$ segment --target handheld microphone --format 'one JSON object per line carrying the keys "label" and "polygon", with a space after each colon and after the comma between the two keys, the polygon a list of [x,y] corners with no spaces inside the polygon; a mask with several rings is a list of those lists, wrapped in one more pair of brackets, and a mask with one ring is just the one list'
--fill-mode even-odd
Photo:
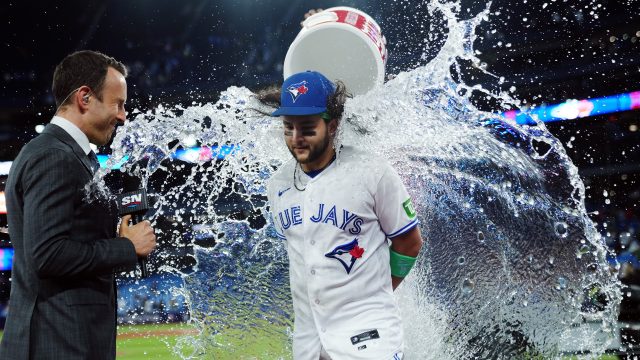
{"label": "handheld microphone", "polygon": [[[132,215],[132,224],[136,224],[144,220],[143,217],[149,209],[149,203],[147,197],[146,189],[139,188],[139,180],[136,185],[136,177],[126,177],[124,184],[124,192],[118,196],[118,208],[119,216]],[[138,260],[141,271],[141,277],[144,278],[148,277],[147,262],[146,258],[141,258]]]}

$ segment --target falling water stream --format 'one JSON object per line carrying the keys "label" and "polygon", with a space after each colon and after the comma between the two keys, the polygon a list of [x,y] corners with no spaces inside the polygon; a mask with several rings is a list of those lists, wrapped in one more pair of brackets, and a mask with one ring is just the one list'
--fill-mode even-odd
{"label": "falling water stream", "polygon": [[[347,102],[336,145],[348,144],[387,158],[401,175],[418,212],[425,244],[415,268],[396,293],[404,319],[407,359],[432,359],[558,357],[569,347],[600,353],[613,343],[621,287],[606,261],[604,244],[584,208],[585,187],[560,142],[540,122],[530,126],[514,125],[495,113],[478,110],[470,101],[471,92],[481,92],[507,107],[517,107],[520,103],[505,93],[495,93],[461,82],[456,75],[461,59],[478,64],[473,48],[476,27],[488,18],[488,9],[467,21],[458,18],[459,4],[430,1],[428,10],[445,16],[448,36],[436,57],[423,66],[399,74],[382,86]],[[120,170],[143,178],[143,185],[153,174],[171,177],[169,163],[175,151],[189,147],[183,140],[191,137],[214,154],[229,145],[234,149],[221,160],[210,162],[210,155],[184,167],[178,187],[175,179],[153,189],[157,199],[150,219],[154,223],[163,216],[217,235],[216,246],[193,246],[197,265],[185,274],[160,253],[155,255],[161,271],[180,275],[183,284],[173,290],[187,298],[192,322],[200,334],[182,337],[173,351],[185,358],[195,357],[216,358],[219,354],[250,353],[257,359],[289,358],[292,317],[287,271],[286,244],[275,238],[270,224],[257,229],[247,220],[233,220],[221,204],[230,196],[247,205],[251,213],[268,215],[264,194],[266,182],[276,169],[291,158],[283,142],[281,121],[262,114],[269,111],[247,88],[233,86],[221,93],[217,103],[194,104],[187,107],[166,105],[141,114],[116,131],[110,164],[124,163]],[[158,235],[166,241],[178,241],[184,233],[167,231]],[[251,350],[249,344],[265,340],[261,350]],[[97,185],[110,170],[104,169],[96,176]],[[109,196],[101,185],[93,189]]]}

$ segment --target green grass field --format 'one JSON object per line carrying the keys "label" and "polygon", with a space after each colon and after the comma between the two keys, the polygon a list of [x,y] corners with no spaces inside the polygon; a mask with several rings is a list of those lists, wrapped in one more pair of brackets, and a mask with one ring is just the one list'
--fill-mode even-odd
{"label": "green grass field", "polygon": [[152,325],[120,326],[118,329],[117,352],[117,358],[133,360],[142,359],[175,359],[181,357],[176,354],[172,350],[180,338],[185,337],[189,331],[195,331],[194,327],[184,324],[170,324],[166,325]]}
{"label": "green grass field", "polygon": [[[218,335],[214,337],[199,336],[196,329],[192,326],[187,324],[165,324],[163,325],[150,325],[122,326],[118,327],[117,359],[129,360],[148,359],[183,359],[251,360],[291,359],[290,350],[286,349],[282,339],[273,338],[271,331],[262,334],[253,332],[243,334],[238,331],[227,331],[225,335]],[[618,356],[610,355],[602,355],[598,360],[617,360]],[[572,360],[583,359],[577,357],[565,357],[564,360]],[[207,340],[204,345],[201,340]],[[2,337],[2,332],[0,332],[0,340]]]}
{"label": "green grass field", "polygon": [[[274,337],[273,329],[264,333],[234,331],[228,330],[223,334],[213,336],[199,335],[197,330],[193,326],[186,324],[164,324],[162,325],[151,325],[119,326],[117,344],[117,359],[129,360],[148,359],[160,360],[187,359],[244,360],[291,359],[290,350],[285,347],[286,339]],[[3,334],[0,330],[0,340]]]}
{"label": "green grass field", "polygon": [[254,328],[251,332],[227,329],[224,333],[214,336],[204,334],[200,335],[194,327],[184,324],[169,324],[167,325],[155,325],[121,326],[118,331],[117,354],[117,359],[174,359],[179,358],[228,360],[235,359],[243,360],[258,359],[291,359],[290,350],[286,348],[287,339],[281,335],[285,331],[275,331],[280,329],[261,327]]}

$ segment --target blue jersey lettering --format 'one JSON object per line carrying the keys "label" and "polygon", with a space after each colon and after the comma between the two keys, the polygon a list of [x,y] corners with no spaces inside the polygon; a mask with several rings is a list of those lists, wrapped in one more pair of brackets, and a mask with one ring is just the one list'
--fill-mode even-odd
{"label": "blue jersey lettering", "polygon": [[320,203],[319,206],[319,211],[317,215],[318,216],[313,216],[309,219],[314,222],[319,222],[322,220],[323,214],[324,204]]}
{"label": "blue jersey lettering", "polygon": [[354,219],[357,217],[356,214],[350,213],[348,210],[344,209],[343,210],[343,222],[341,226],[340,225],[340,229],[345,230],[346,226]]}
{"label": "blue jersey lettering", "polygon": [[[325,204],[320,203],[315,215],[314,215],[309,218],[312,222],[330,224],[341,230],[346,231],[353,235],[357,235],[362,231],[361,227],[364,222],[364,220],[348,210],[342,208],[342,222],[338,225],[337,214],[337,208],[334,204],[326,214],[324,212]],[[297,225],[301,223],[299,220],[300,206],[291,208],[293,219],[293,225]],[[347,228],[351,223],[353,226],[347,230]]]}
{"label": "blue jersey lettering", "polygon": [[335,205],[334,205],[323,220],[323,223],[327,224],[330,220],[332,222],[334,226],[338,227],[336,217],[336,209]]}
{"label": "blue jersey lettering", "polygon": [[359,234],[361,231],[361,227],[360,227],[364,221],[363,219],[358,217],[358,218],[354,220],[353,225],[354,225],[349,231],[350,234],[355,235]]}
{"label": "blue jersey lettering", "polygon": [[[289,209],[285,209],[284,211],[285,219],[283,219],[283,213],[281,212],[279,212],[279,217],[283,230],[284,230],[288,229],[291,225],[291,219],[289,213]],[[286,223],[285,221],[286,218]]]}
{"label": "blue jersey lettering", "polygon": [[295,206],[291,208],[292,219],[293,221],[293,225],[297,225],[302,224],[302,219],[300,211],[300,206]]}

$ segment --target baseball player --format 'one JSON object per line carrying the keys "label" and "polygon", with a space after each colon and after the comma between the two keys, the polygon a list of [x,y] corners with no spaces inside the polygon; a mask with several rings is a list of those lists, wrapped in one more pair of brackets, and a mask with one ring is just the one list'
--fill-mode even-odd
{"label": "baseball player", "polygon": [[287,241],[291,287],[295,316],[293,340],[293,355],[296,360],[341,359],[401,359],[403,355],[403,330],[393,291],[411,269],[422,245],[416,213],[406,190],[394,169],[383,160],[349,146],[334,149],[334,138],[342,113],[346,91],[341,83],[336,86],[320,73],[308,71],[292,75],[284,81],[281,89],[280,106],[272,115],[282,117],[285,142],[294,158],[279,169],[269,181],[268,194],[272,220],[279,238]]}

